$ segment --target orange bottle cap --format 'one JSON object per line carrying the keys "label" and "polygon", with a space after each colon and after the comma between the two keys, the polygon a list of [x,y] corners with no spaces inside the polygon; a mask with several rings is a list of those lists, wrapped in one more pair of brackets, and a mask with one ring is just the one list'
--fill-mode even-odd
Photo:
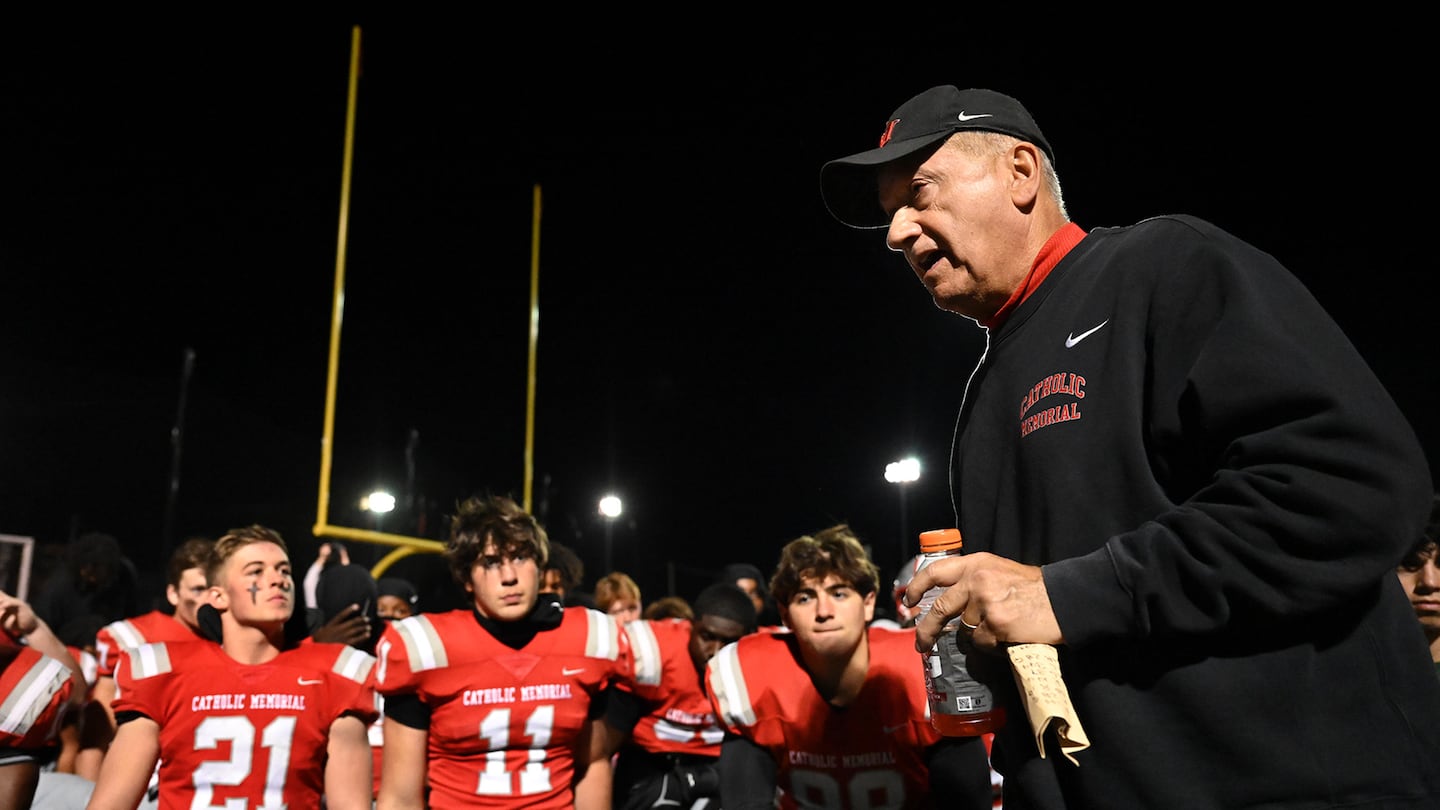
{"label": "orange bottle cap", "polygon": [[921,553],[932,553],[950,551],[962,547],[962,540],[960,530],[953,528],[923,531],[919,535]]}

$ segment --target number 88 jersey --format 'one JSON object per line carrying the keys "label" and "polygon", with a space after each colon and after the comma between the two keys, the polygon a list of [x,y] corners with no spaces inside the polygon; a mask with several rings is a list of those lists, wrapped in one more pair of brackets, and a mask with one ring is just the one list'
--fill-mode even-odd
{"label": "number 88 jersey", "polygon": [[706,684],[716,713],[726,730],[768,750],[776,765],[775,780],[780,792],[777,806],[783,810],[826,808],[837,810],[917,810],[945,805],[947,797],[931,795],[926,749],[942,740],[928,720],[928,706],[913,629],[899,631],[870,627],[868,631],[869,663],[865,684],[853,702],[843,708],[832,707],[819,692],[801,663],[800,649],[793,634],[755,633],[724,647],[707,665]]}

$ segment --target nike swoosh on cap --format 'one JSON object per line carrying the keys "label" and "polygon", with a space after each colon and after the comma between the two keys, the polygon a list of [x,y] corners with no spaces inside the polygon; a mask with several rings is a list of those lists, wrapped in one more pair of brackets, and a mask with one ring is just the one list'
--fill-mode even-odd
{"label": "nike swoosh on cap", "polygon": [[976,114],[968,115],[962,111],[957,115],[957,120],[961,122],[966,122],[980,118],[993,117],[993,114]]}

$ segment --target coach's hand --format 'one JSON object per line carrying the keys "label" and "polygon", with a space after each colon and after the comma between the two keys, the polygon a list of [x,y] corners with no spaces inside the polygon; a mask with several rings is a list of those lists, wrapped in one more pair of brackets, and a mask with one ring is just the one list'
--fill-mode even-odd
{"label": "coach's hand", "polygon": [[905,591],[905,605],[913,607],[927,590],[936,585],[948,587],[936,600],[930,612],[917,622],[917,651],[929,651],[946,625],[958,617],[974,646],[983,650],[993,650],[1003,643],[1037,643],[1060,644],[1064,641],[1046,590],[1040,567],[1021,564],[985,551],[937,560],[915,574]]}

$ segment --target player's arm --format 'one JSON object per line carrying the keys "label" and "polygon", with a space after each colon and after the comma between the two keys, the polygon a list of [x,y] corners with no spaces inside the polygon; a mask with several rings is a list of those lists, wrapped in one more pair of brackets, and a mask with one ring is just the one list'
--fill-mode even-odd
{"label": "player's arm", "polygon": [[575,752],[577,781],[574,788],[575,810],[611,810],[612,803],[613,781],[609,746],[603,718],[595,718],[588,721],[585,728],[577,738]]}
{"label": "player's arm", "polygon": [[740,736],[727,735],[722,745],[718,766],[720,778],[720,804],[727,810],[769,810],[775,806],[776,766],[774,759],[766,749]]}
{"label": "player's arm", "polygon": [[21,810],[32,806],[33,797],[38,785],[40,770],[39,764],[35,760],[19,759],[0,765],[0,810]]}
{"label": "player's arm", "polygon": [[327,762],[324,773],[325,803],[328,810],[370,810],[372,804],[373,780],[372,770],[373,760],[365,723],[357,716],[343,715],[335,720],[330,727],[327,746]]}
{"label": "player's arm", "polygon": [[990,810],[993,806],[993,788],[991,783],[989,763],[982,737],[946,737],[925,751],[925,760],[929,777],[930,791],[938,805],[943,798],[945,805],[965,810]]}
{"label": "player's arm", "polygon": [[97,781],[104,755],[112,743],[115,732],[114,712],[112,704],[117,692],[114,675],[99,675],[91,692],[91,702],[85,706],[81,715],[81,731],[80,748],[76,755],[75,773],[92,781]]}
{"label": "player's arm", "polygon": [[0,628],[16,639],[22,639],[29,647],[62,663],[69,669],[72,687],[68,700],[70,709],[81,707],[87,697],[89,689],[80,666],[67,647],[33,608],[30,604],[4,591],[0,591]]}
{"label": "player's arm", "polygon": [[425,803],[424,791],[427,766],[428,716],[419,700],[412,694],[385,695],[385,717],[383,723],[382,767],[380,791],[376,804],[377,810],[423,810]]}
{"label": "player's arm", "polygon": [[604,722],[597,731],[604,731],[605,750],[610,754],[614,754],[629,737],[641,716],[649,713],[650,708],[643,699],[631,692],[611,687],[608,691],[605,709]]}
{"label": "player's arm", "polygon": [[78,727],[79,731],[78,748],[75,755],[75,768],[74,773],[94,783],[98,778],[104,755],[114,738],[115,730],[112,714],[96,700],[92,699],[82,706],[78,714]]}
{"label": "player's arm", "polygon": [[143,798],[159,756],[159,724],[151,718],[137,714],[127,718],[123,712],[111,747],[106,755],[86,810],[134,810]]}
{"label": "player's arm", "polygon": [[94,686],[91,692],[91,698],[100,704],[104,709],[106,715],[109,719],[111,726],[114,726],[114,712],[112,704],[117,692],[115,679],[113,675],[98,675]]}

